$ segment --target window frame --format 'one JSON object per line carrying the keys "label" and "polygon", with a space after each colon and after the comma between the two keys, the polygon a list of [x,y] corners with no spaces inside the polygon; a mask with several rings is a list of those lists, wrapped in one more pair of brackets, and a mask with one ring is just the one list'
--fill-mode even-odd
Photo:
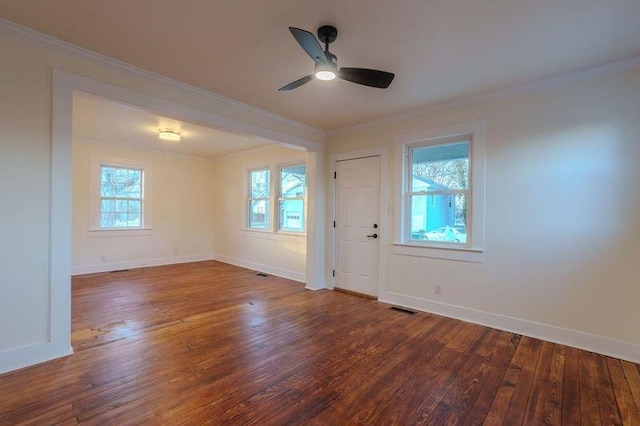
{"label": "window frame", "polygon": [[[396,139],[397,169],[397,191],[395,199],[395,239],[392,250],[395,254],[474,262],[484,262],[484,205],[486,141],[486,120],[479,120],[453,126],[440,128],[401,136]],[[410,218],[412,194],[411,190],[412,174],[412,162],[410,150],[417,147],[444,145],[465,140],[469,140],[469,189],[444,191],[454,193],[468,190],[467,203],[466,244],[411,240],[410,236],[411,230]],[[425,195],[433,195],[433,192],[424,192]]]}
{"label": "window frame", "polygon": [[[89,199],[89,220],[87,233],[89,237],[113,237],[150,235],[152,228],[152,205],[151,201],[152,187],[152,170],[151,163],[132,159],[91,155],[90,160]],[[141,212],[141,225],[137,227],[101,227],[101,203],[102,199],[101,188],[101,173],[102,167],[110,167],[136,170],[140,170],[142,174],[141,179],[141,204],[140,208]]]}
{"label": "window frame", "polygon": [[[145,208],[144,197],[144,169],[137,167],[125,167],[108,164],[100,164],[100,171],[101,178],[100,183],[100,229],[107,230],[138,229],[144,228],[144,212]],[[139,179],[138,184],[140,187],[139,196],[135,197],[129,196],[107,196],[102,194],[102,175],[105,168],[130,171],[135,171],[139,172]],[[123,201],[127,202],[127,208],[130,201],[135,201],[139,203],[139,208],[138,212],[139,218],[139,225],[133,226],[116,226],[108,227],[102,225],[104,212],[102,206],[104,201],[113,201],[115,205],[119,201]],[[127,224],[129,223],[129,219],[127,217]],[[129,209],[124,213],[129,213]],[[112,213],[120,213],[115,211]]]}
{"label": "window frame", "polygon": [[[298,235],[302,235],[306,234],[307,224],[307,167],[306,162],[296,162],[277,165],[278,173],[278,191],[277,206],[275,206],[277,210],[277,216],[275,219],[278,225],[274,228],[280,233],[292,233]],[[304,187],[304,191],[302,196],[290,197],[283,197],[282,192],[282,170],[288,168],[296,167],[298,166],[303,167],[305,172]],[[289,200],[302,200],[302,213],[303,226],[301,230],[285,229],[281,228],[280,203]]]}
{"label": "window frame", "polygon": [[[411,239],[411,214],[414,206],[413,199],[416,196],[422,196],[431,197],[431,199],[427,198],[425,202],[435,206],[435,196],[450,196],[454,197],[454,203],[456,195],[461,194],[465,195],[467,202],[467,207],[466,212],[467,222],[465,226],[467,230],[471,228],[472,211],[471,207],[472,201],[472,192],[473,186],[471,178],[472,174],[472,135],[461,135],[457,137],[436,138],[425,141],[421,141],[406,145],[405,179],[404,194],[406,198],[403,211],[404,215],[404,221],[403,232],[407,234],[402,236],[404,241],[409,241],[416,244],[421,245],[444,247],[471,247],[471,238],[467,238],[465,243],[422,241]],[[467,189],[456,189],[423,191],[413,191],[413,151],[417,148],[452,145],[461,142],[468,142],[468,172],[469,180]]]}
{"label": "window frame", "polygon": [[[247,198],[246,206],[247,210],[246,219],[246,226],[248,230],[265,232],[273,229],[272,219],[273,217],[273,202],[272,198],[273,190],[273,183],[271,166],[260,166],[248,169],[246,174],[247,178]],[[252,177],[252,173],[266,171],[268,175],[269,182],[267,186],[268,192],[267,197],[253,197]],[[254,201],[266,201],[266,206],[265,213],[267,216],[265,221],[266,225],[265,227],[260,227],[252,226],[251,216],[252,212],[251,206]]]}

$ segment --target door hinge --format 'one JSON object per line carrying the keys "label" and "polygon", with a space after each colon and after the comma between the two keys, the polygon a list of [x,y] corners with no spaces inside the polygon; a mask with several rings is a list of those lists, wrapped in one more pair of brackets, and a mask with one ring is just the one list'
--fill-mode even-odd
{"label": "door hinge", "polygon": [[338,172],[334,171],[334,179],[338,178],[337,177],[337,173]]}
{"label": "door hinge", "polygon": [[335,277],[335,270],[332,271],[332,276]]}
{"label": "door hinge", "polygon": [[336,228],[336,222],[334,219],[333,224],[333,228]]}

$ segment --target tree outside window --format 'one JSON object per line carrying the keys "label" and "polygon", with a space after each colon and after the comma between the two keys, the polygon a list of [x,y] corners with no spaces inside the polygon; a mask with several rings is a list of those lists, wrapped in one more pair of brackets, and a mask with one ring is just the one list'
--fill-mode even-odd
{"label": "tree outside window", "polygon": [[410,147],[409,152],[410,165],[408,169],[410,173],[408,193],[411,200],[410,207],[410,240],[425,240],[463,244],[467,244],[468,202],[470,196],[469,173],[469,140],[459,140],[440,144],[418,145]]}
{"label": "tree outside window", "polygon": [[249,228],[262,229],[269,229],[270,213],[270,173],[269,169],[249,170],[249,192],[250,196],[248,202],[248,206],[249,216],[248,220]]}
{"label": "tree outside window", "polygon": [[143,226],[142,214],[143,208],[143,170],[105,165],[101,165],[100,170],[100,228],[110,229],[119,228],[139,228]]}

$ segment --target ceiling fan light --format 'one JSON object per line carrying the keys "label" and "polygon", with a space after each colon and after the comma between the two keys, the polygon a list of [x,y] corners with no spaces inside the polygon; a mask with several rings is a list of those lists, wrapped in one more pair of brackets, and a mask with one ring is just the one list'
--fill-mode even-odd
{"label": "ceiling fan light", "polygon": [[336,74],[337,69],[335,64],[331,63],[321,63],[316,66],[315,71],[315,77],[320,80],[329,81],[335,79],[337,75]]}
{"label": "ceiling fan light", "polygon": [[159,132],[159,138],[162,140],[175,142],[180,141],[181,135],[180,137],[180,132],[174,130],[168,129],[160,129]]}
{"label": "ceiling fan light", "polygon": [[315,75],[317,79],[325,81],[329,81],[335,79],[336,77],[336,73],[330,70],[320,70],[322,71],[317,71]]}
{"label": "ceiling fan light", "polygon": [[316,71],[316,78],[319,80],[327,81],[332,80],[336,77],[336,73],[332,71],[326,70],[324,71]]}

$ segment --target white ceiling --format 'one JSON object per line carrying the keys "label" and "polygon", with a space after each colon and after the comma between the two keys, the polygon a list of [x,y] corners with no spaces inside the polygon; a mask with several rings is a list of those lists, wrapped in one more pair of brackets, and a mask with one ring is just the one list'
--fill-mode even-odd
{"label": "white ceiling", "polygon": [[[215,158],[238,152],[264,146],[270,142],[256,137],[238,135],[192,124],[160,116],[135,107],[87,94],[75,94],[74,98],[73,111],[73,130],[74,138],[79,138],[86,141],[122,145],[139,149],[165,151],[211,158]],[[159,129],[171,129],[181,133],[181,139],[178,143],[160,140],[158,136]]]}
{"label": "white ceiling", "polygon": [[[210,91],[326,130],[330,130],[448,101],[533,81],[631,57],[640,54],[640,0],[401,0],[393,2],[388,0],[239,0],[235,1],[169,0],[0,0],[0,16],[33,29],[134,65]],[[343,81],[324,83],[316,80],[291,92],[278,92],[279,87],[312,72],[313,63],[289,33],[288,26],[294,26],[314,32],[321,24],[334,24],[340,33],[330,50],[338,56],[339,66],[371,68],[393,72],[397,76],[388,90],[373,89]]]}

